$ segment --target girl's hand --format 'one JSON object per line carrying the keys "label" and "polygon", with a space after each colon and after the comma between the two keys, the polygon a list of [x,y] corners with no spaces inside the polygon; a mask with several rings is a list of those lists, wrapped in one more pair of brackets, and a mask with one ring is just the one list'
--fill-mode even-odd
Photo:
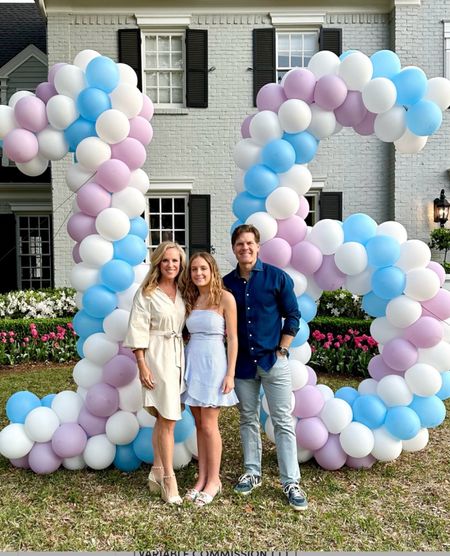
{"label": "girl's hand", "polygon": [[223,394],[227,394],[231,392],[234,388],[234,377],[227,375],[226,375],[223,382],[222,387],[222,392]]}

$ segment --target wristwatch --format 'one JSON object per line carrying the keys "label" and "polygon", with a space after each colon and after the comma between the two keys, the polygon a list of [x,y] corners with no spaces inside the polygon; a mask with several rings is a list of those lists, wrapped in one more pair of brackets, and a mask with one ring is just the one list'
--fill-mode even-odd
{"label": "wristwatch", "polygon": [[278,346],[277,349],[278,352],[283,356],[289,356],[289,349],[286,347],[282,346]]}

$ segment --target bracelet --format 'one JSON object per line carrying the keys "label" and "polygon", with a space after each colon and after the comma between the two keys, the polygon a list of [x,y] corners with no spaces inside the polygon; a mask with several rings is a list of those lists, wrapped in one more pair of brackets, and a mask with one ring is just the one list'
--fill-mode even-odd
{"label": "bracelet", "polygon": [[140,357],[135,359],[137,360],[135,361],[144,360],[146,359],[144,357]]}

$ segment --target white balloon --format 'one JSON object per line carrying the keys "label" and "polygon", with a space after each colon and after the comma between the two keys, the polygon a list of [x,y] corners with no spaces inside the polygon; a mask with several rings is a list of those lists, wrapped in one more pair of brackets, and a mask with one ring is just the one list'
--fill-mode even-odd
{"label": "white balloon", "polygon": [[313,277],[309,276],[307,280],[307,287],[304,293],[308,294],[311,297],[316,301],[320,298],[323,292],[323,291],[316,283]]}
{"label": "white balloon", "polygon": [[376,116],[374,123],[374,131],[376,136],[383,142],[393,142],[399,140],[405,132],[406,128],[406,109],[402,106],[395,106],[387,111]]}
{"label": "white balloon", "polygon": [[438,292],[440,288],[440,280],[437,274],[433,270],[426,268],[413,268],[406,273],[406,284],[403,292],[410,297],[418,301],[424,301],[433,298]]}
{"label": "white balloon", "polygon": [[84,71],[79,67],[70,64],[66,64],[58,69],[54,78],[54,85],[59,94],[65,95],[74,99],[76,99],[81,91],[87,87],[87,85]]}
{"label": "white balloon", "polygon": [[32,410],[27,414],[24,425],[24,431],[30,440],[43,443],[50,441],[54,433],[60,424],[60,420],[54,410],[48,407],[41,406]]}
{"label": "white balloon", "polygon": [[118,308],[130,311],[132,306],[134,296],[136,292],[140,287],[140,284],[134,283],[125,291],[117,293],[118,303]]}
{"label": "white balloon", "polygon": [[297,459],[299,463],[303,463],[310,460],[313,456],[313,452],[310,450],[303,448],[302,448],[297,445]]}
{"label": "white balloon", "polygon": [[345,57],[341,62],[339,67],[338,74],[345,83],[349,90],[354,90],[361,91],[367,83],[371,80],[373,72],[373,67],[370,58],[361,52],[355,52]]}
{"label": "white balloon", "polygon": [[134,282],[138,283],[136,284],[141,284],[146,277],[150,269],[150,265],[146,263],[139,263],[141,264],[135,266],[134,269],[135,274],[135,278]]}
{"label": "white balloon", "polygon": [[269,417],[268,417],[265,422],[264,426],[264,430],[269,440],[274,443],[275,441],[274,426],[271,418]]}
{"label": "white balloon", "polygon": [[76,157],[80,164],[88,170],[94,171],[98,169],[99,166],[111,158],[111,150],[110,146],[98,137],[88,137],[80,141],[76,149]]}
{"label": "white balloon", "polygon": [[390,321],[385,317],[378,317],[373,320],[370,326],[370,335],[380,344],[384,344],[389,341],[395,338],[401,337],[403,332],[402,329],[392,325]]}
{"label": "white balloon", "polygon": [[263,411],[268,415],[270,415],[270,410],[268,404],[267,397],[264,393],[261,398],[261,406]]}
{"label": "white balloon", "polygon": [[392,237],[397,240],[400,245],[407,241],[407,232],[403,225],[398,222],[392,221],[385,221],[377,226],[376,235],[386,235]]}
{"label": "white balloon", "polygon": [[136,414],[136,417],[139,423],[140,427],[149,427],[153,428],[156,422],[156,418],[148,412],[145,408],[141,408]]}
{"label": "white balloon", "polygon": [[373,430],[374,440],[374,446],[371,453],[377,460],[386,462],[388,461],[392,461],[398,458],[402,451],[402,441],[392,436],[385,427],[380,427],[380,428]]}
{"label": "white balloon", "polygon": [[296,347],[290,347],[290,360],[298,360],[306,365],[310,361],[312,352],[310,344],[307,341],[300,346]]}
{"label": "white balloon", "polygon": [[64,130],[78,118],[79,114],[73,99],[65,95],[55,95],[49,99],[46,105],[47,118],[52,127],[57,130]]}
{"label": "white balloon", "polygon": [[108,362],[113,357],[118,354],[119,348],[118,343],[109,339],[105,333],[99,332],[90,335],[85,341],[83,345],[83,350],[85,357],[95,364],[101,366]]}
{"label": "white balloon", "polygon": [[309,376],[308,371],[303,363],[296,359],[290,358],[288,363],[291,371],[292,390],[294,391],[304,387],[307,384]]}
{"label": "white balloon", "polygon": [[264,110],[257,113],[252,119],[249,127],[250,135],[255,142],[260,145],[264,145],[269,142],[276,139],[280,139],[283,135],[283,131],[278,118],[277,114],[269,110]]}
{"label": "white balloon", "polygon": [[46,170],[48,166],[49,160],[45,158],[38,154],[37,156],[27,162],[23,163],[16,162],[17,167],[24,175],[35,177],[40,175]]}
{"label": "white balloon", "polygon": [[9,459],[15,459],[23,457],[28,454],[34,445],[34,442],[26,433],[24,425],[20,423],[11,423],[0,431],[0,454]]}
{"label": "white balloon", "polygon": [[117,109],[124,113],[126,117],[130,119],[136,116],[141,112],[143,104],[143,99],[142,94],[137,87],[121,82],[110,94],[112,109]]}
{"label": "white balloon", "polygon": [[295,191],[300,196],[305,195],[311,188],[313,180],[312,175],[308,168],[303,165],[295,164],[286,172],[278,174],[280,180],[279,185],[281,187],[288,187]]}
{"label": "white balloon", "polygon": [[76,391],[76,392],[82,399],[85,402],[88,390],[80,386],[79,386]]}
{"label": "white balloon", "polygon": [[127,216],[131,219],[140,216],[145,211],[146,205],[146,201],[144,196],[138,189],[131,187],[125,187],[125,188],[112,194],[111,205],[113,208],[120,209]]}
{"label": "white balloon", "polygon": [[115,144],[121,142],[128,136],[130,129],[130,124],[128,118],[122,111],[115,109],[110,109],[105,111],[97,118],[95,126],[98,136],[104,141],[109,144]]}
{"label": "white balloon", "polygon": [[426,267],[431,259],[431,251],[427,244],[419,240],[413,240],[408,240],[400,246],[400,256],[394,265],[407,272],[413,268]]}
{"label": "white balloon", "polygon": [[275,219],[286,219],[293,215],[298,211],[300,202],[297,193],[288,187],[278,187],[271,193],[270,193],[266,199],[265,205],[268,213]]}
{"label": "white balloon", "polygon": [[436,77],[428,80],[428,86],[424,98],[432,101],[436,103],[442,111],[446,110],[450,105],[450,82],[447,78],[441,77]]}
{"label": "white balloon", "polygon": [[196,430],[194,427],[194,430],[192,434],[185,440],[185,445],[186,447],[191,453],[195,458],[198,458],[198,450],[197,437]]}
{"label": "white balloon", "polygon": [[109,339],[119,342],[124,340],[127,333],[130,312],[123,309],[118,308],[113,311],[108,315],[105,318],[103,322],[103,326],[105,333]]}
{"label": "white balloon", "polygon": [[334,393],[332,389],[327,385],[323,384],[317,384],[316,387],[320,392],[325,402],[334,398]]}
{"label": "white balloon", "polygon": [[83,453],[83,457],[87,465],[93,469],[99,470],[107,468],[113,463],[116,452],[116,446],[107,438],[106,434],[101,434],[90,437],[87,442],[85,449]]}
{"label": "white balloon", "polygon": [[397,95],[397,91],[395,85],[390,79],[382,77],[378,77],[366,83],[362,90],[362,98],[366,107],[370,112],[378,114],[385,112],[393,107],[396,101]]}
{"label": "white balloon", "polygon": [[367,427],[361,423],[354,421],[349,424],[340,434],[340,438],[339,438],[341,446],[345,453],[355,458],[360,458],[365,457],[370,454],[374,446],[374,437],[372,431]]}
{"label": "white balloon", "polygon": [[311,109],[307,103],[298,99],[289,99],[280,105],[278,112],[279,123],[284,130],[288,133],[297,133],[307,129],[311,122]]}
{"label": "white balloon", "polygon": [[79,163],[75,163],[68,166],[66,173],[66,183],[71,191],[76,192],[91,179],[94,175],[96,171],[89,170],[85,168]]}
{"label": "white balloon", "polygon": [[0,140],[4,139],[7,134],[15,128],[18,127],[14,114],[14,110],[12,107],[5,105],[0,105]]}
{"label": "white balloon", "polygon": [[89,360],[84,358],[79,361],[76,364],[73,371],[73,378],[76,384],[84,389],[88,390],[92,386],[102,381],[103,370],[101,366],[95,364]]}
{"label": "white balloon", "polygon": [[139,431],[139,424],[137,419],[133,413],[126,411],[118,411],[110,416],[107,421],[105,430],[107,438],[114,444],[119,445],[125,445],[131,443],[135,438]]}
{"label": "white balloon", "polygon": [[130,180],[128,184],[129,187],[133,187],[139,190],[143,194],[147,193],[150,186],[148,175],[140,168],[131,172]]}
{"label": "white balloon", "polygon": [[247,170],[248,169],[255,164],[259,163],[261,160],[261,147],[250,138],[246,138],[239,141],[235,146],[233,156],[235,162],[237,166],[243,170]]}
{"label": "white balloon", "polygon": [[404,295],[401,295],[389,301],[386,307],[386,319],[394,326],[400,328],[406,328],[418,320],[422,313],[422,307],[420,303]]}
{"label": "white balloon", "polygon": [[260,242],[263,243],[275,237],[277,233],[278,229],[278,225],[276,220],[269,214],[265,212],[255,212],[248,217],[245,223],[247,224],[251,224],[257,228],[260,233]]}
{"label": "white balloon", "polygon": [[305,275],[301,273],[292,267],[287,265],[283,270],[291,277],[294,283],[294,292],[297,297],[305,293],[308,283]]}
{"label": "white balloon", "polygon": [[450,318],[448,319],[447,319],[442,322],[443,326],[443,330],[444,334],[443,336],[443,340],[450,343]]}
{"label": "white balloon", "polygon": [[30,96],[36,96],[35,94],[30,91],[20,90],[21,91],[17,91],[11,95],[8,102],[8,106],[14,109],[15,106],[19,100],[25,97]]}
{"label": "white balloon", "polygon": [[400,406],[406,406],[410,404],[413,399],[413,395],[404,378],[397,375],[387,375],[380,380],[377,387],[377,393],[387,407]]}
{"label": "white balloon", "polygon": [[422,397],[427,397],[435,395],[442,388],[442,377],[438,370],[429,364],[421,363],[417,363],[405,371],[404,377],[407,384],[411,391],[415,394]]}
{"label": "white balloon", "polygon": [[427,142],[428,138],[427,136],[418,136],[414,134],[407,128],[404,133],[398,140],[394,141],[395,146],[397,151],[404,154],[416,154],[420,152],[425,146]]}
{"label": "white balloon", "polygon": [[55,161],[63,158],[67,154],[69,147],[64,137],[64,132],[48,127],[37,134],[37,138],[39,146],[39,154],[44,158]]}
{"label": "white balloon", "polygon": [[351,407],[345,400],[333,397],[333,398],[327,400],[319,415],[329,432],[333,434],[340,434],[352,421],[353,413]]}
{"label": "white balloon", "polygon": [[336,253],[337,249],[343,244],[344,236],[342,225],[338,220],[324,219],[317,222],[312,228],[311,232],[308,237],[308,241],[317,246],[324,255],[330,255]]}
{"label": "white balloon", "polygon": [[97,51],[90,49],[86,49],[81,51],[76,55],[74,59],[73,64],[78,67],[82,70],[85,71],[88,64],[95,58],[101,56]]}
{"label": "white balloon", "polygon": [[363,395],[376,394],[377,390],[378,382],[371,378],[370,378],[362,380],[358,386],[358,391],[360,395]]}
{"label": "white balloon", "polygon": [[337,121],[334,112],[331,110],[326,110],[313,103],[310,108],[311,110],[311,122],[307,130],[319,140],[329,137],[335,133]]}
{"label": "white balloon", "polygon": [[118,63],[116,64],[118,71],[119,69],[120,82],[127,83],[133,87],[137,87],[138,79],[136,73],[132,67],[127,64],[123,63]]}
{"label": "white balloon", "polygon": [[182,443],[175,443],[174,447],[173,460],[173,469],[177,470],[187,466],[192,458],[191,453],[184,442]]}
{"label": "white balloon", "polygon": [[416,436],[411,439],[406,440],[402,440],[403,448],[406,452],[414,452],[419,451],[426,447],[429,439],[429,434],[428,429],[422,427],[419,431]]}
{"label": "white balloon", "polygon": [[80,243],[79,251],[82,261],[88,265],[100,267],[111,260],[114,255],[114,251],[113,244],[97,234],[93,234],[84,238]]}
{"label": "white balloon", "polygon": [[366,269],[368,262],[367,252],[364,246],[357,242],[347,242],[339,246],[335,254],[335,263],[339,270],[345,274],[354,276],[361,273]]}
{"label": "white balloon", "polygon": [[69,470],[80,470],[85,468],[86,464],[82,455],[77,455],[79,456],[75,456],[68,458],[64,458],[62,462],[63,467],[64,467]]}
{"label": "white balloon", "polygon": [[[95,225],[96,229],[102,238],[109,241],[116,241],[125,237],[128,233],[130,229],[130,221],[127,215],[123,211],[118,208],[111,207],[103,210],[96,216]],[[140,195],[142,194],[136,190],[133,190]]]}
{"label": "white balloon", "polygon": [[373,268],[367,267],[365,270],[358,274],[346,277],[345,282],[345,288],[353,294],[361,296],[366,294],[372,290],[371,279],[373,272]]}
{"label": "white balloon", "polygon": [[70,277],[70,282],[73,287],[79,291],[84,291],[91,286],[100,283],[99,274],[100,276],[99,268],[91,266],[83,262],[76,264],[72,267]]}
{"label": "white balloon", "polygon": [[442,340],[437,344],[429,348],[418,348],[418,358],[417,363],[424,363],[432,366],[440,372],[444,372],[449,370],[450,352],[450,344],[444,340]]}
{"label": "white balloon", "polygon": [[317,80],[321,77],[328,74],[337,74],[341,62],[338,56],[330,51],[324,50],[318,52],[312,56],[308,64],[308,68],[315,76]]}
{"label": "white balloon", "polygon": [[78,421],[78,417],[83,404],[82,398],[75,392],[66,390],[58,393],[53,399],[52,402],[51,407],[58,417],[61,423],[74,423]]}
{"label": "white balloon", "polygon": [[133,379],[133,381],[126,385],[117,389],[119,393],[119,406],[121,410],[127,411],[136,412],[140,410],[143,406],[142,395],[142,386],[139,378]]}

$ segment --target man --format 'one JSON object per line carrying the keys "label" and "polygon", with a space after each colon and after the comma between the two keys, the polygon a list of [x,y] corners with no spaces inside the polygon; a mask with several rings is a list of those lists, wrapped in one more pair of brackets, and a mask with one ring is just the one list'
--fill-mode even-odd
{"label": "man", "polygon": [[239,344],[235,380],[235,390],[239,400],[241,441],[243,447],[245,471],[233,490],[245,496],[261,485],[261,458],[262,454],[259,417],[260,403],[260,385],[264,389],[273,422],[280,478],[290,506],[297,511],[307,509],[306,494],[299,488],[300,472],[298,463],[295,432],[291,417],[291,374],[288,364],[289,347],[299,328],[300,315],[291,278],[282,270],[258,260],[260,236],[258,231],[253,225],[240,225],[232,233],[232,248],[238,263],[236,269],[224,277],[225,286],[232,292],[237,302],[238,316],[238,338]]}

